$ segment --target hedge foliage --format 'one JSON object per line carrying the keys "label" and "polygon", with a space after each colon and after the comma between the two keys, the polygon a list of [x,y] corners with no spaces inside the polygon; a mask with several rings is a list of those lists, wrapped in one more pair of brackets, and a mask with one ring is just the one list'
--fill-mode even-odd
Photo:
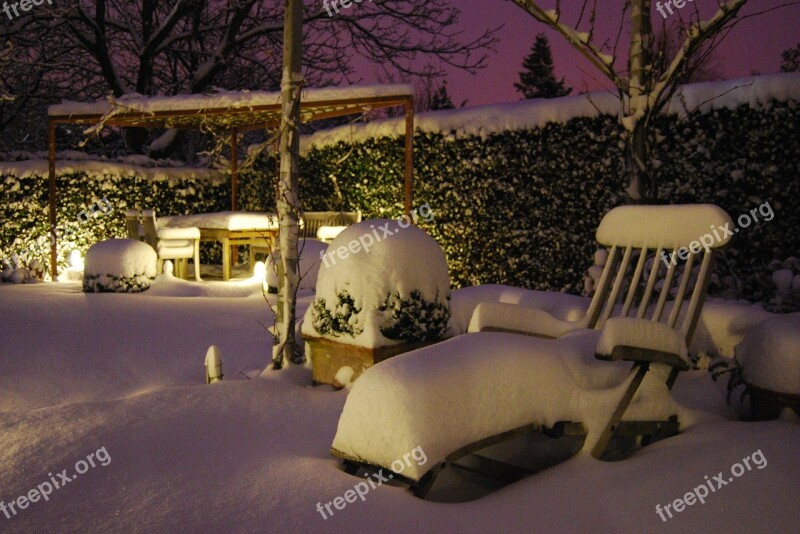
{"label": "hedge foliage", "polygon": [[[114,174],[96,174],[76,173],[57,176],[57,202],[55,231],[59,237],[67,233],[67,239],[59,239],[59,271],[67,267],[71,250],[79,250],[83,256],[90,246],[96,242],[114,237],[126,237],[124,214],[126,209],[155,209],[158,215],[170,215],[229,209],[230,184],[200,179],[160,180]],[[0,213],[3,223],[0,229],[0,258],[9,259],[16,253],[20,258],[38,259],[49,267],[50,228],[48,221],[48,177],[35,175],[7,175],[0,178],[0,194],[4,201],[0,206]],[[112,208],[104,212],[96,209],[88,221],[82,222],[78,217],[81,212],[89,212],[102,199],[106,199]]]}
{"label": "hedge foliage", "polygon": [[[625,134],[613,116],[598,116],[521,131],[508,131],[483,137],[457,136],[452,132],[416,134],[414,141],[415,180],[414,205],[428,203],[435,212],[435,222],[423,225],[444,248],[454,286],[499,283],[535,289],[580,292],[585,271],[591,264],[596,226],[608,210],[626,202],[623,174]],[[759,301],[770,298],[769,263],[800,253],[798,232],[800,195],[800,111],[791,100],[751,110],[750,106],[693,114],[683,120],[675,116],[662,117],[659,127],[659,203],[713,202],[726,209],[734,219],[768,201],[776,214],[772,221],[756,223],[739,233],[720,261],[720,278],[710,291]],[[367,217],[395,217],[402,213],[403,139],[381,138],[355,143],[344,142],[311,150],[303,157],[301,197],[307,210],[361,209]],[[254,175],[267,176],[263,169],[274,169],[275,160],[265,158],[254,170]],[[267,190],[274,186],[274,172],[267,179],[249,178]]]}

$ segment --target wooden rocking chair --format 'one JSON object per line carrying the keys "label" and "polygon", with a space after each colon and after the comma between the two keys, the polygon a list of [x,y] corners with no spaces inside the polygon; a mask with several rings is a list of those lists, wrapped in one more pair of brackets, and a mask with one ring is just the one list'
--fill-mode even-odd
{"label": "wooden rocking chair", "polygon": [[[587,313],[579,322],[560,321],[541,310],[506,303],[484,302],[475,307],[468,332],[502,332],[494,336],[521,334],[555,339],[575,330],[592,329],[600,331],[595,352],[596,359],[633,362],[623,392],[598,438],[591,446],[591,454],[597,459],[614,459],[609,443],[634,436],[639,444],[645,445],[678,433],[679,423],[676,414],[654,421],[628,421],[623,418],[652,365],[666,366],[666,388],[671,389],[680,371],[688,369],[688,348],[699,319],[716,252],[728,243],[728,236],[713,230],[731,227],[733,222],[722,209],[712,205],[682,205],[678,206],[626,206],[613,209],[603,219],[597,231],[597,241],[608,249],[607,260]],[[531,423],[493,433],[452,449],[425,471],[395,475],[394,479],[406,482],[417,496],[424,497],[441,471],[479,450],[534,430],[557,436],[586,434],[586,426],[581,422],[563,421],[549,428]],[[358,423],[347,415],[350,402],[362,404],[358,381],[379,380],[383,368],[380,363],[364,373],[354,385],[344,409],[331,453],[344,461],[345,469],[353,473],[362,467],[392,470],[385,460],[376,462],[375,453],[369,446],[362,451],[350,436],[357,435],[350,426]],[[393,362],[384,383],[404,374],[398,369],[431,358],[447,343],[461,343],[467,351],[470,343],[464,340],[475,334],[471,333],[410,353],[401,361]],[[512,467],[478,455],[475,470],[513,481],[525,475]],[[376,414],[385,413],[388,398],[374,399]],[[364,420],[371,432],[380,432],[370,420]],[[476,384],[460,384],[464,388],[480,387],[479,379]],[[430,443],[430,449],[441,449],[441,443]],[[403,383],[403,391],[417,386]],[[414,399],[414,391],[409,391],[406,399]],[[557,343],[532,340],[541,349],[541,343]],[[409,406],[412,417],[417,406]],[[465,355],[460,365],[473,356]],[[485,358],[484,354],[474,354],[475,358]],[[510,376],[508,380],[525,380]],[[374,384],[366,392],[375,391]]]}

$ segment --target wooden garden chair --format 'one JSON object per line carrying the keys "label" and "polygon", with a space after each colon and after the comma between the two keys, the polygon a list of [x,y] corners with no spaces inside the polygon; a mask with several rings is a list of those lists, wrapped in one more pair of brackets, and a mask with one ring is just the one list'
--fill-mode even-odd
{"label": "wooden garden chair", "polygon": [[[408,354],[402,361],[376,365],[361,376],[349,394],[332,448],[332,454],[344,461],[345,469],[353,473],[365,466],[392,471],[385,459],[394,455],[391,451],[374,452],[374,445],[361,450],[358,442],[352,438],[359,423],[347,413],[351,403],[370,432],[381,432],[381,415],[387,413],[401,413],[406,407],[393,406],[391,396],[373,400],[375,421],[369,419],[372,408],[360,397],[378,391],[374,382],[392,385],[392,380],[414,373],[405,371],[427,359],[434,358],[448,344],[459,344],[456,353],[469,352],[471,343],[486,344],[484,337],[470,342],[470,336],[529,336],[558,339],[568,333],[590,329],[599,331],[594,356],[600,360],[632,362],[626,387],[617,386],[622,392],[598,439],[591,446],[591,454],[597,459],[611,459],[610,445],[613,438],[636,436],[642,446],[677,433],[679,429],[677,415],[666,416],[663,420],[629,421],[623,418],[649,370],[655,365],[667,368],[665,395],[671,389],[680,371],[688,369],[688,348],[699,319],[716,252],[728,243],[728,237],[712,230],[732,227],[729,215],[714,205],[682,205],[677,206],[624,206],[613,209],[604,217],[596,233],[597,241],[608,250],[608,257],[591,303],[584,317],[574,322],[559,320],[540,310],[504,303],[481,303],[475,308],[467,334]],[[416,469],[393,478],[407,483],[416,495],[424,497],[441,470],[484,448],[535,430],[554,436],[587,434],[583,423],[564,420],[548,428],[537,422],[504,429],[495,429],[482,437],[479,430],[470,428],[471,435],[478,438],[462,444],[455,435],[449,452],[435,454],[426,470]],[[398,388],[412,418],[425,406],[414,402],[432,384],[402,383]],[[419,414],[431,425],[431,418],[451,419],[462,409],[437,397],[436,413]],[[462,381],[456,387],[480,389],[483,371],[470,375],[459,368],[456,373]],[[490,459],[477,457],[487,473],[507,473],[512,468]],[[483,353],[462,355],[454,365],[468,366],[488,356]],[[527,343],[541,351],[544,343],[556,346],[563,341],[532,340]],[[432,452],[448,448],[441,443],[416,444]],[[426,434],[423,428],[418,437],[410,436],[409,442],[424,441]],[[508,381],[527,381],[529,377],[509,376]],[[492,410],[479,402],[470,409]],[[475,383],[463,383],[464,376],[475,377]],[[511,481],[522,477],[511,472]],[[500,332],[495,334],[474,334],[477,332]],[[683,253],[691,247],[695,252]]]}

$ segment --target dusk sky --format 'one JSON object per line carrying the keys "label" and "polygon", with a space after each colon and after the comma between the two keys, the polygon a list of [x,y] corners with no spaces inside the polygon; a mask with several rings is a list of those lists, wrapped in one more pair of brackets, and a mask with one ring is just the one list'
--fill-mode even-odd
{"label": "dusk sky", "polygon": [[[485,28],[505,25],[500,31],[496,53],[489,58],[487,67],[473,75],[454,69],[448,77],[449,93],[457,106],[465,99],[469,106],[518,100],[520,96],[514,89],[524,56],[528,53],[537,33],[546,32],[553,51],[556,74],[577,92],[596,89],[607,84],[594,69],[555,32],[547,28],[509,0],[451,0],[462,12],[461,26],[467,35],[476,35]],[[725,79],[747,76],[756,71],[762,75],[779,72],[781,51],[796,45],[800,40],[800,4],[788,6],[739,22],[717,50],[715,58]],[[605,0],[598,3],[598,25],[603,36],[615,36],[622,5],[621,0]],[[741,17],[790,2],[789,0],[750,0],[740,12]],[[565,20],[571,22],[576,20],[581,0],[562,1]],[[704,18],[710,16],[717,8],[717,0],[694,0]],[[654,25],[660,24],[662,18],[656,10],[654,1],[652,13]],[[554,0],[542,0],[541,5],[546,8],[554,6]],[[684,16],[688,17],[692,4],[687,2]],[[629,39],[627,31],[622,35],[625,42]],[[677,12],[666,21],[677,19]]]}

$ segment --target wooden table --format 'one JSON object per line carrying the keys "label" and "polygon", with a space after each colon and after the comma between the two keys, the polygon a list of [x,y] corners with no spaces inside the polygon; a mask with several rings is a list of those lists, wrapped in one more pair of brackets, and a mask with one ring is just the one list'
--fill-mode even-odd
{"label": "wooden table", "polygon": [[231,276],[232,258],[237,255],[233,250],[242,245],[250,246],[250,263],[252,269],[254,260],[253,246],[267,247],[272,248],[275,244],[278,231],[278,223],[275,214],[251,212],[234,212],[229,211],[178,216],[160,217],[158,221],[160,227],[197,227],[200,231],[200,241],[214,241],[222,244],[222,253],[223,280],[229,280]]}

